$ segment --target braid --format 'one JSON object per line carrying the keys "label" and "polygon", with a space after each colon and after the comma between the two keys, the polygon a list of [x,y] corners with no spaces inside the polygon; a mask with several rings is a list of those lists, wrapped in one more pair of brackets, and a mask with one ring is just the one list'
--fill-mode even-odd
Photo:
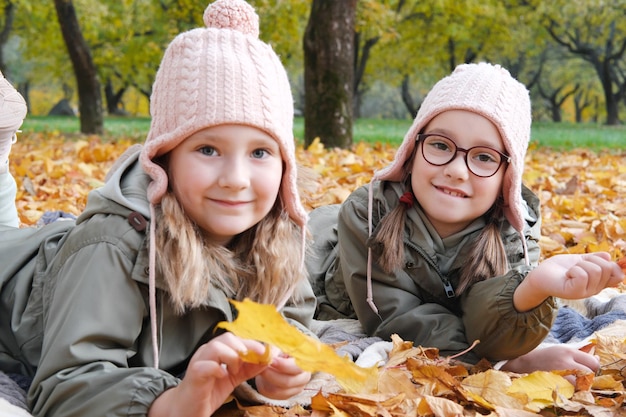
{"label": "braid", "polygon": [[505,273],[508,267],[508,262],[503,242],[500,233],[501,220],[503,217],[503,200],[500,196],[490,211],[486,214],[487,222],[488,222],[474,241],[468,254],[468,261],[462,271],[458,287],[456,291],[457,296],[461,294],[474,283]]}
{"label": "braid", "polygon": [[379,229],[376,234],[372,237],[371,244],[374,246],[378,246],[382,247],[382,252],[377,262],[382,267],[385,272],[390,273],[401,267],[404,260],[404,237],[405,215],[409,205],[404,203],[400,203],[386,215],[381,220]]}
{"label": "braid", "polygon": [[404,162],[402,170],[403,174],[402,182],[404,183],[406,191],[399,199],[400,203],[382,218],[379,229],[371,239],[370,246],[383,248],[377,262],[385,272],[390,273],[400,268],[404,261],[404,233],[407,210],[413,206],[415,199],[411,185],[411,172],[416,153],[417,147],[416,145],[413,151],[409,158]]}

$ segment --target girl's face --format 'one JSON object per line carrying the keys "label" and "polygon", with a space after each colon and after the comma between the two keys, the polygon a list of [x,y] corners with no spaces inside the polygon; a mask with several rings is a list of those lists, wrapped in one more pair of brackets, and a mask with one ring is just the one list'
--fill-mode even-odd
{"label": "girl's face", "polygon": [[[430,221],[442,239],[466,228],[472,221],[486,213],[492,206],[501,192],[502,182],[506,166],[501,166],[492,177],[480,177],[470,172],[465,161],[465,152],[459,151],[451,162],[445,165],[435,166],[425,160],[422,151],[423,144],[421,140],[417,143],[412,169],[411,186],[416,198]],[[437,115],[426,127],[423,134],[440,133],[453,141],[458,148],[468,149],[477,146],[485,146],[506,154],[501,137],[496,127],[486,118],[470,111],[458,110],[450,110]],[[438,149],[442,146],[447,149],[443,144],[434,143]]]}
{"label": "girl's face", "polygon": [[283,164],[278,143],[266,133],[256,128],[238,125],[221,125],[200,130],[187,138],[170,152],[168,163],[169,184],[175,196],[188,216],[201,228],[214,243],[225,245],[236,235],[245,231],[254,226],[268,214],[274,205],[278,195],[283,171]]}

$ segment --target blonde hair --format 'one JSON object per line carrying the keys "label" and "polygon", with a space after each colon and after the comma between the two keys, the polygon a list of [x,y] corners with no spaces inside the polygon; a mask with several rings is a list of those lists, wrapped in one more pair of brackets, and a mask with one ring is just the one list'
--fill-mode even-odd
{"label": "blonde hair", "polygon": [[228,297],[240,300],[247,297],[259,303],[276,304],[284,301],[287,294],[292,294],[299,281],[306,277],[302,260],[302,228],[295,224],[278,202],[269,214],[256,225],[240,234],[226,247],[208,242],[203,232],[185,213],[174,195],[169,190],[156,208],[156,237],[157,271],[168,287],[172,304],[177,312],[182,313],[186,310],[205,305],[212,286],[223,290]]}
{"label": "blonde hair", "polygon": [[[472,243],[467,255],[468,261],[464,263],[460,274],[459,283],[455,292],[457,296],[461,294],[472,285],[477,282],[506,273],[509,267],[508,260],[500,232],[501,223],[504,216],[503,206],[504,202],[500,195],[490,210],[484,215],[486,219],[486,225]],[[380,248],[378,263],[385,272],[391,273],[402,268],[404,261],[404,234],[408,205],[400,202],[381,219],[379,227],[371,239],[370,246]],[[416,153],[417,145],[413,152],[403,165],[403,181],[408,192],[412,192],[410,184],[410,173]]]}

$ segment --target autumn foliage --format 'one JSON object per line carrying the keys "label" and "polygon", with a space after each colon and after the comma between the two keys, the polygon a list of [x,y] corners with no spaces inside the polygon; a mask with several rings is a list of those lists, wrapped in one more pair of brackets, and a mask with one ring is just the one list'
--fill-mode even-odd
{"label": "autumn foliage", "polygon": [[[626,256],[626,153],[606,152],[595,153],[584,149],[577,149],[567,152],[536,148],[529,150],[526,161],[524,177],[525,184],[538,194],[542,203],[542,239],[540,243],[545,257],[560,253],[582,253],[602,250],[610,252],[615,259]],[[21,135],[11,154],[11,169],[18,183],[17,205],[23,225],[33,225],[46,210],[61,210],[78,215],[86,204],[86,196],[90,190],[103,184],[106,173],[118,156],[133,143],[129,138],[106,142],[97,137],[83,137],[71,140],[60,134],[38,134]],[[387,165],[393,157],[396,148],[383,144],[371,146],[361,141],[350,150],[326,149],[317,140],[308,149],[297,148],[297,156],[300,166],[313,172],[314,178],[301,189],[303,203],[309,210],[322,205],[342,202],[356,187],[368,183],[374,171]]]}
{"label": "autumn foliage", "polygon": [[[408,416],[489,416],[575,415],[594,416],[625,415],[626,391],[624,384],[626,364],[626,336],[623,331],[617,335],[600,335],[587,347],[601,357],[602,368],[598,375],[582,375],[572,372],[517,375],[479,367],[467,367],[451,359],[439,357],[437,349],[416,346],[395,338],[389,361],[378,373],[376,389],[359,392],[311,393],[312,405],[306,409],[299,407],[286,410],[275,407],[240,407],[239,412],[254,416]],[[547,257],[560,253],[581,253],[605,250],[626,269],[626,152],[595,152],[579,148],[565,152],[533,147],[527,154],[524,182],[540,197],[542,204],[542,256]],[[17,206],[23,225],[34,225],[46,210],[60,210],[78,215],[85,206],[88,191],[103,184],[107,172],[114,162],[133,142],[129,139],[103,140],[98,137],[68,138],[60,134],[21,134],[11,153],[11,170],[18,184]],[[302,183],[301,196],[307,209],[343,201],[356,187],[368,183],[374,171],[388,164],[393,157],[396,148],[383,144],[371,145],[359,143],[349,150],[326,149],[317,141],[310,148],[297,148],[297,159],[308,179]],[[319,354],[304,351],[302,361],[318,359]],[[574,377],[576,385],[569,384],[562,376]]]}
{"label": "autumn foliage", "polygon": [[386,416],[393,417],[416,416],[531,416],[546,411],[560,415],[578,415],[593,416],[618,415],[626,403],[625,376],[623,370],[626,361],[624,327],[600,330],[584,349],[593,351],[600,358],[601,368],[597,375],[571,370],[549,372],[539,371],[524,375],[494,370],[489,362],[468,365],[454,359],[440,357],[438,349],[418,346],[392,335],[393,346],[383,366],[362,368],[339,356],[326,346],[290,326],[274,307],[245,300],[233,303],[239,313],[233,322],[223,322],[218,325],[242,337],[263,341],[277,347],[294,358],[302,369],[312,372],[321,372],[333,375],[343,390],[333,390],[329,383],[317,392],[311,392],[311,412],[298,408],[288,410],[265,406],[238,406],[248,416]]}

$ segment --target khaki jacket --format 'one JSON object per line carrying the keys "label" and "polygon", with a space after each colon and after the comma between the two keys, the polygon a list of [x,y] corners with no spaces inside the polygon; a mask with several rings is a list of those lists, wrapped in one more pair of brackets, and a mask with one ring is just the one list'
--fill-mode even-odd
{"label": "khaki jacket", "polygon": [[[366,301],[367,293],[366,282],[368,227],[368,185],[354,191],[343,204],[318,208],[311,213],[309,228],[313,233],[315,257],[309,259],[307,265],[311,281],[318,300],[317,319],[328,319],[357,316],[368,334],[388,339],[394,334],[425,347],[437,347],[444,356],[466,350],[476,340],[481,341],[465,359],[472,362],[484,357],[492,361],[510,359],[528,352],[538,345],[548,333],[556,314],[555,300],[550,298],[533,310],[522,313],[515,311],[512,298],[514,291],[532,266],[536,266],[541,251],[538,245],[540,234],[539,200],[529,189],[524,188],[523,197],[528,207],[527,226],[524,231],[529,253],[530,267],[525,265],[519,233],[505,222],[501,233],[511,268],[507,274],[476,283],[458,298],[453,293],[458,283],[460,270],[466,260],[469,244],[484,225],[484,220],[478,220],[465,230],[446,241],[445,249],[435,250],[433,233],[428,233],[428,227],[419,207],[408,211],[404,238],[405,254],[404,268],[392,274],[385,273],[376,263],[377,251],[372,249],[372,274],[373,300],[379,311],[375,314]],[[401,184],[388,182],[374,182],[373,187],[373,231],[377,227],[382,217],[397,205],[404,188]],[[447,272],[441,272],[444,262]]]}
{"label": "khaki jacket", "polygon": [[[181,315],[174,313],[165,288],[157,275],[157,309],[160,356],[160,369],[153,368],[149,314],[147,230],[138,230],[129,223],[130,213],[138,213],[149,222],[149,208],[145,193],[149,178],[142,170],[135,154],[124,163],[103,188],[90,192],[86,211],[74,223],[58,222],[40,229],[16,229],[0,231],[0,255],[3,267],[0,273],[0,333],[0,370],[35,376],[28,397],[35,416],[145,416],[154,399],[165,390],[178,384],[191,357],[198,347],[213,337],[216,322],[233,319],[233,312],[224,291],[214,287],[210,292],[207,307],[191,310]],[[303,302],[298,305],[288,305],[280,312],[305,331],[314,313],[315,299],[308,282],[304,280],[298,290]]]}

